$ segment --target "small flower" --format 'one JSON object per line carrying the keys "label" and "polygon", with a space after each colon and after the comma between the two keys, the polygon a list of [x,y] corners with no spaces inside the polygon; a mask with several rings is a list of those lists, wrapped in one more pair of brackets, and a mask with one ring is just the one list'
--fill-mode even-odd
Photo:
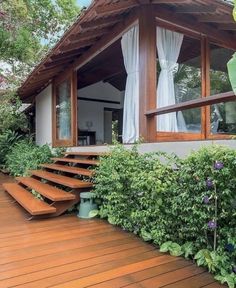
{"label": "small flower", "polygon": [[208,204],[210,202],[210,198],[208,196],[204,196],[203,200],[204,204]]}
{"label": "small flower", "polygon": [[210,220],[212,221],[209,221],[207,225],[208,225],[208,228],[212,229],[216,229],[217,225],[215,220]]}
{"label": "small flower", "polygon": [[214,166],[215,171],[216,170],[220,170],[223,169],[224,165],[223,162],[217,161],[215,161]]}
{"label": "small flower", "polygon": [[209,178],[207,178],[206,183],[207,188],[209,188],[209,189],[213,187],[214,185],[213,181]]}
{"label": "small flower", "polygon": [[227,245],[226,243],[225,249],[229,252],[234,252],[235,248],[233,244],[232,243],[228,243]]}
{"label": "small flower", "polygon": [[232,270],[236,275],[236,266],[234,266]]}

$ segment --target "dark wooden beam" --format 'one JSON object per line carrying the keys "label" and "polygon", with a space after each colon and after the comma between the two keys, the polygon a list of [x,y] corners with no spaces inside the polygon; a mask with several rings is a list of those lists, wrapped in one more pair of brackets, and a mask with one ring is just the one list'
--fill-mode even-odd
{"label": "dark wooden beam", "polygon": [[201,15],[203,16],[198,16],[198,20],[199,22],[214,23],[235,23],[235,22],[232,16],[230,15]]}
{"label": "dark wooden beam", "polygon": [[129,0],[125,1],[121,1],[117,3],[113,3],[108,5],[102,5],[95,8],[95,13],[99,15],[104,14],[108,15],[110,13],[120,12],[128,9],[138,5],[139,4],[138,1],[134,0]]}
{"label": "dark wooden beam", "polygon": [[177,7],[175,10],[176,13],[189,13],[193,14],[210,13],[215,13],[217,9],[217,6],[215,5],[207,6],[189,5],[187,6],[186,4],[186,7]]}
{"label": "dark wooden beam", "polygon": [[151,3],[154,4],[181,4],[186,3],[189,1],[187,0],[152,0]]}
{"label": "dark wooden beam", "polygon": [[236,22],[234,23],[226,24],[228,23],[224,24],[223,23],[219,25],[218,24],[218,29],[221,30],[223,30],[236,31]]}
{"label": "dark wooden beam", "polygon": [[49,68],[58,66],[64,64],[68,63],[69,65],[70,61],[73,61],[74,57],[75,56],[70,56],[72,57],[66,58],[59,60],[56,61],[56,60],[49,62],[48,62],[44,64],[44,68]]}
{"label": "dark wooden beam", "polygon": [[87,31],[83,33],[79,34],[73,34],[70,36],[69,37],[69,41],[74,42],[87,40],[92,38],[101,36],[109,32],[109,29],[105,28],[101,29],[97,29],[93,31]]}
{"label": "dark wooden beam", "polygon": [[154,117],[154,116],[175,112],[182,111],[190,109],[198,108],[215,104],[227,102],[236,101],[236,95],[231,91],[229,92],[223,93],[206,97],[196,99],[189,101],[168,106],[147,111],[146,116],[150,117]]}
{"label": "dark wooden beam", "polygon": [[53,55],[49,58],[53,61],[61,60],[64,59],[69,58],[73,56],[75,57],[75,56],[79,55],[84,52],[84,50],[82,47],[81,49],[77,49],[74,51],[64,52],[64,53],[62,52],[58,54],[54,55]]}
{"label": "dark wooden beam", "polygon": [[152,7],[153,6],[147,5],[140,8],[139,25],[139,108],[139,131],[140,137],[144,138],[144,141],[149,142],[155,142],[156,134],[156,123],[155,118],[148,118],[145,116],[145,112],[150,109],[154,109],[156,106],[156,27],[155,18]]}
{"label": "dark wooden beam", "polygon": [[86,47],[93,45],[96,41],[96,38],[94,38],[92,39],[83,41],[72,43],[69,44],[60,48],[60,51],[67,51],[74,50]]}
{"label": "dark wooden beam", "polygon": [[100,18],[93,20],[82,23],[80,25],[82,29],[94,29],[99,27],[103,27],[109,25],[117,23],[123,20],[124,18],[125,17],[118,15],[120,16],[112,16],[104,18]]}

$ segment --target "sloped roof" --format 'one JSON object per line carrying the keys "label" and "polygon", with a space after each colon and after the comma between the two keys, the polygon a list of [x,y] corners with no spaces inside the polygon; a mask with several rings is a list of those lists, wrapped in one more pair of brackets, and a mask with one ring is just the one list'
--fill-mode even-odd
{"label": "sloped roof", "polygon": [[189,18],[193,18],[197,25],[204,23],[218,30],[225,31],[225,35],[232,36],[232,42],[236,39],[235,33],[236,29],[236,24],[233,19],[232,14],[232,5],[220,0],[94,0],[90,6],[85,10],[81,14],[77,20],[65,33],[60,40],[55,46],[41,62],[32,72],[21,86],[18,92],[22,99],[25,99],[40,92],[56,76],[61,73],[71,64],[80,57],[105,35],[109,33],[113,27],[123,20],[125,16],[129,14],[131,10],[144,4],[151,4],[155,5],[161,9],[167,10],[172,13],[180,17]]}

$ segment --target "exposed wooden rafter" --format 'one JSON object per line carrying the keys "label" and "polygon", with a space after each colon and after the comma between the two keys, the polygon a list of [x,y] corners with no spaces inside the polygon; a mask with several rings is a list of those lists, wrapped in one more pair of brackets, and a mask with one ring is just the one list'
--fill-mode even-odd
{"label": "exposed wooden rafter", "polygon": [[101,29],[98,29],[94,31],[89,31],[82,34],[72,34],[69,38],[69,39],[71,42],[75,42],[89,39],[96,37],[102,36],[103,35],[109,32],[109,29],[105,28]]}
{"label": "exposed wooden rafter", "polygon": [[67,45],[60,48],[60,51],[68,51],[78,49],[85,47],[91,46],[92,45],[96,42],[96,38],[93,38],[93,39],[77,42],[71,43]]}
{"label": "exposed wooden rafter", "polygon": [[235,23],[232,23],[228,24],[226,23],[224,24],[225,23],[218,25],[218,29],[221,30],[227,30],[236,31],[236,21]]}
{"label": "exposed wooden rafter", "polygon": [[118,23],[120,21],[123,19],[123,16],[109,16],[111,17],[100,18],[93,20],[84,22],[80,24],[81,28],[84,29],[93,29],[95,28],[102,27]]}
{"label": "exposed wooden rafter", "polygon": [[151,0],[151,3],[154,4],[181,4],[189,2],[188,0]]}
{"label": "exposed wooden rafter", "polygon": [[184,7],[177,7],[175,10],[176,13],[188,13],[192,14],[209,13],[215,13],[217,9],[217,7],[216,5],[206,6],[202,6],[194,5],[190,6],[191,5]]}
{"label": "exposed wooden rafter", "polygon": [[55,61],[63,59],[69,58],[73,56],[75,57],[79,55],[84,52],[84,50],[82,47],[81,49],[77,49],[73,52],[74,51],[64,52],[65,53],[60,52],[59,54],[53,55],[52,55],[50,59],[53,61]]}
{"label": "exposed wooden rafter", "polygon": [[202,15],[198,17],[198,21],[201,22],[212,23],[210,22],[215,23],[235,23],[235,22],[232,16],[230,15],[226,16],[228,15]]}
{"label": "exposed wooden rafter", "polygon": [[124,1],[107,5],[102,5],[95,8],[96,15],[97,14],[99,15],[104,14],[115,13],[123,11],[136,6],[139,4],[137,0],[127,0],[129,1]]}

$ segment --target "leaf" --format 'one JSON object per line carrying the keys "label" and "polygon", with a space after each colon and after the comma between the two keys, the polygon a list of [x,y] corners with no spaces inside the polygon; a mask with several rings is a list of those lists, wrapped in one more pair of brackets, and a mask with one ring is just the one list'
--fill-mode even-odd
{"label": "leaf", "polygon": [[163,252],[164,253],[169,251],[170,246],[172,243],[173,242],[169,241],[164,243],[160,246],[160,252]]}
{"label": "leaf", "polygon": [[89,213],[89,217],[92,218],[93,218],[99,215],[99,210],[91,210]]}

